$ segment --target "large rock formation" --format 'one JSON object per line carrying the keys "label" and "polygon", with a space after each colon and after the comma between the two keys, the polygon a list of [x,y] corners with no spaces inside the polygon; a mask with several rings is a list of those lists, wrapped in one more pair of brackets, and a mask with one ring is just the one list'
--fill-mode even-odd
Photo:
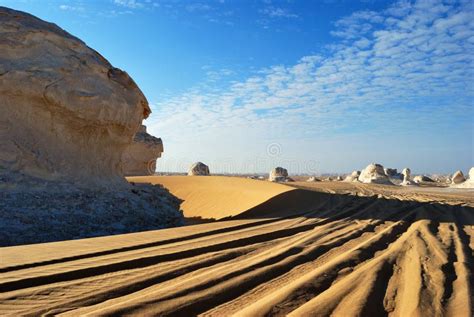
{"label": "large rock formation", "polygon": [[206,176],[210,175],[209,167],[205,164],[201,162],[195,162],[190,168],[188,172],[188,176]]}
{"label": "large rock formation", "polygon": [[462,171],[458,170],[453,174],[451,180],[453,185],[454,184],[459,184],[465,181],[466,180]]}
{"label": "large rock formation", "polygon": [[389,179],[387,175],[385,173],[384,168],[381,164],[372,163],[367,166],[364,170],[362,170],[358,178],[359,181],[363,183],[367,183],[388,184],[392,184]]}
{"label": "large rock formation", "polygon": [[161,155],[163,151],[163,145],[162,140],[147,133],[146,126],[142,125],[135,135],[132,144],[128,146],[122,156],[123,171],[125,175],[129,176],[150,175],[154,174],[156,166],[156,161]]}
{"label": "large rock formation", "polygon": [[72,181],[89,186],[104,183],[109,187],[113,184],[125,183],[121,169],[121,156],[137,131],[143,119],[151,113],[146,98],[128,74],[113,66],[97,52],[86,46],[83,42],[56,26],[38,19],[28,14],[0,7],[0,93],[2,97],[0,113],[0,165],[4,169],[44,179]]}
{"label": "large rock formation", "polygon": [[283,182],[287,181],[288,175],[288,173],[286,169],[281,167],[275,167],[269,174],[269,181],[276,182]]}
{"label": "large rock formation", "polygon": [[[0,7],[0,245],[39,242],[150,229],[181,223],[182,216],[178,211],[177,201],[161,188],[154,186],[134,188],[123,179],[121,159],[123,152],[130,144],[141,123],[150,113],[147,100],[135,83],[125,72],[112,66],[107,60],[80,40],[53,24],[46,22],[26,13]],[[138,209],[141,216],[134,218]]]}

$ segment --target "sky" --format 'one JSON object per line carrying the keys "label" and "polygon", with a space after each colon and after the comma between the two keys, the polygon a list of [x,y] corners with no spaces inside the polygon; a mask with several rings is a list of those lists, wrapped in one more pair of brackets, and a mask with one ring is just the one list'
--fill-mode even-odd
{"label": "sky", "polygon": [[240,0],[236,1],[87,0],[0,0],[0,5],[28,12],[44,20],[55,23],[99,52],[113,64],[129,73],[147,97],[153,112],[145,122],[149,133],[162,138],[165,151],[157,164],[157,172],[184,172],[193,162],[201,161],[210,166],[211,173],[261,173],[282,165],[292,174],[341,173],[363,168],[372,162],[399,169],[409,167],[414,173],[451,173],[459,169],[467,173],[474,160],[474,1],[373,1],[369,0],[273,1]]}

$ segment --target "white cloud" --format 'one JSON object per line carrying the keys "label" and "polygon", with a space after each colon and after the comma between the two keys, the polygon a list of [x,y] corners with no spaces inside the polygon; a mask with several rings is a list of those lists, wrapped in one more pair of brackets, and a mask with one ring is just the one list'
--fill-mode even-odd
{"label": "white cloud", "polygon": [[[165,147],[170,148],[171,157],[164,157],[160,163],[178,168],[170,162],[186,162],[208,157],[218,158],[237,157],[247,162],[260,155],[264,155],[267,142],[279,142],[288,152],[279,159],[291,159],[293,154],[301,152],[299,157],[310,157],[314,151],[308,146],[303,150],[295,148],[296,140],[307,140],[306,144],[323,144],[328,139],[350,134],[349,140],[359,133],[372,133],[385,135],[389,139],[399,133],[414,133],[413,139],[419,138],[435,128],[447,135],[455,128],[472,129],[474,86],[474,14],[472,5],[444,4],[439,1],[431,2],[429,6],[417,2],[413,4],[403,1],[382,12],[361,11],[335,23],[334,34],[342,38],[327,55],[305,56],[293,66],[277,65],[263,69],[250,78],[232,83],[225,89],[211,89],[206,85],[192,89],[185,93],[154,104],[155,111],[149,124],[151,132],[164,137]],[[266,170],[276,162],[269,161],[258,165]]]}
{"label": "white cloud", "polygon": [[114,4],[124,7],[132,9],[143,8],[144,6],[144,4],[136,0],[113,0]]}
{"label": "white cloud", "polygon": [[268,6],[261,10],[262,11],[260,12],[269,17],[276,18],[298,18],[298,15],[289,11],[286,9],[278,7],[270,6]]}
{"label": "white cloud", "polygon": [[59,10],[60,9],[64,11],[85,12],[85,8],[80,6],[74,6],[62,4],[62,5],[59,6]]}

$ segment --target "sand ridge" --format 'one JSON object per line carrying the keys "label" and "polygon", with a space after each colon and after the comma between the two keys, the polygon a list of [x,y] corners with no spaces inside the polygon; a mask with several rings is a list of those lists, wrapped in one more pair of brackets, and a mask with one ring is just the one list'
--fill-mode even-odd
{"label": "sand ridge", "polygon": [[218,219],[237,215],[268,200],[277,195],[294,189],[285,185],[276,183],[255,180],[238,177],[210,176],[146,176],[142,177],[128,177],[129,182],[160,184],[166,188],[174,195],[182,200],[181,208],[185,217],[196,217]]}
{"label": "sand ridge", "polygon": [[[283,192],[229,220],[178,228],[73,241],[60,242],[0,249],[2,260],[0,267],[0,311],[5,315],[115,316],[119,315],[208,316],[471,316],[474,254],[474,212],[468,192],[406,189],[364,184],[352,185],[332,183],[309,185],[295,182],[294,186],[309,186],[311,190],[299,188]],[[17,254],[28,254],[28,257],[16,258]]]}

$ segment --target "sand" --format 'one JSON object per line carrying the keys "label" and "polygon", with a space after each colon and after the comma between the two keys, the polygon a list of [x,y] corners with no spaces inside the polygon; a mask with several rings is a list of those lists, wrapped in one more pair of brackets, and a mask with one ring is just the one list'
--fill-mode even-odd
{"label": "sand", "polygon": [[270,199],[275,196],[288,191],[293,190],[293,188],[279,184],[265,181],[259,181],[238,177],[208,176],[145,176],[143,177],[131,177],[127,178],[130,182],[143,183],[161,184],[177,197],[183,200],[181,207],[185,217],[191,218],[196,217],[212,219],[219,219],[237,215]]}
{"label": "sand", "polygon": [[[10,316],[52,314],[75,316],[159,315],[164,316],[282,316],[472,316],[472,297],[474,257],[474,199],[471,191],[442,189],[416,188],[331,182],[319,183],[295,183],[288,190],[254,198],[249,209],[228,220],[177,228],[81,240],[4,248],[0,249],[0,313]],[[177,193],[182,183],[188,210],[195,210],[199,216],[219,218],[245,207],[235,194],[231,200],[241,208],[224,209],[219,207],[231,207],[232,203],[209,193],[227,192],[219,186],[205,188],[204,182],[225,184],[226,180],[194,177],[168,180],[164,177],[161,182]],[[263,191],[268,184],[260,181],[231,179],[228,186],[243,192],[250,183]],[[214,207],[217,215],[207,212],[200,213],[194,204]],[[205,199],[198,194],[191,194],[193,181],[196,192],[207,193]]]}

